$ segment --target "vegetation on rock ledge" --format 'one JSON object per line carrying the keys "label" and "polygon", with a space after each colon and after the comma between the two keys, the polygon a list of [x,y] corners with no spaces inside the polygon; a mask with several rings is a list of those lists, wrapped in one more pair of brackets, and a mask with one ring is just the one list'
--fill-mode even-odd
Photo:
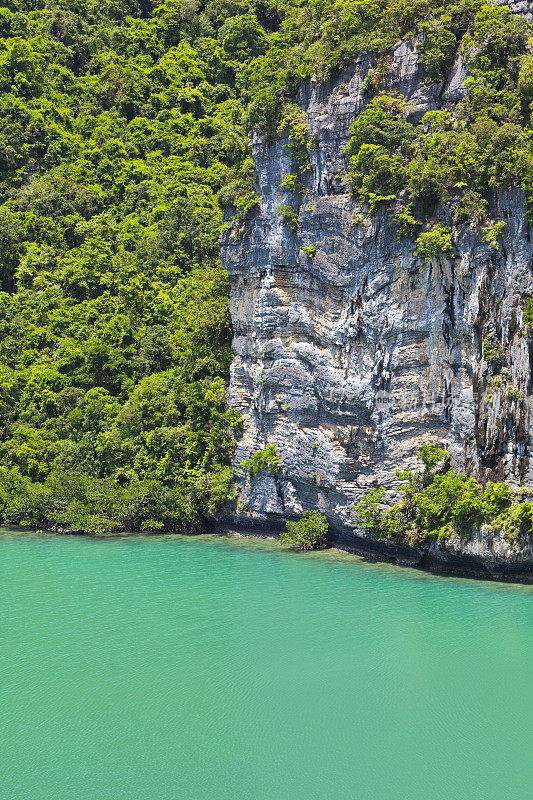
{"label": "vegetation on rock ledge", "polygon": [[485,489],[474,479],[455,471],[449,464],[449,455],[446,450],[427,444],[422,447],[419,457],[425,469],[415,472],[411,470],[396,471],[396,477],[403,482],[399,490],[404,496],[398,503],[388,508],[383,505],[384,488],[373,488],[354,508],[359,525],[375,538],[383,538],[414,546],[433,540],[445,540],[457,537],[467,539],[483,525],[487,525],[496,533],[500,533],[513,545],[522,543],[530,537],[533,529],[533,504],[512,494],[509,486],[504,483],[489,483]]}

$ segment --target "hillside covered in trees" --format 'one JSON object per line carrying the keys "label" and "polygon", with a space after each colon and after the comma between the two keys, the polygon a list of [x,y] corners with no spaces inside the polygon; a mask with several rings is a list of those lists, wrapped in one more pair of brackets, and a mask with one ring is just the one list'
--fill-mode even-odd
{"label": "hillside covered in trees", "polygon": [[[242,423],[225,401],[231,342],[227,278],[217,256],[223,206],[233,206],[237,215],[252,213],[257,202],[247,132],[253,128],[273,137],[280,126],[299,124],[295,95],[302,82],[335,76],[362,51],[371,51],[377,64],[367,79],[370,104],[353,129],[346,182],[369,213],[382,204],[404,198],[396,216],[401,236],[417,233],[436,203],[455,202],[459,222],[484,219],[487,192],[500,186],[533,186],[533,151],[529,104],[533,96],[533,63],[528,55],[529,27],[524,20],[479,0],[445,4],[428,0],[360,0],[342,3],[289,0],[164,0],[12,2],[0,9],[0,436],[0,521],[94,531],[118,528],[184,530],[197,524],[232,496],[231,454]],[[421,125],[407,122],[400,98],[381,96],[380,85],[387,73],[387,54],[396,40],[416,36],[428,83],[444,80],[460,45],[469,64],[468,97],[454,117],[442,110]],[[445,231],[430,229],[420,246],[441,247]],[[498,230],[487,230],[497,242]]]}

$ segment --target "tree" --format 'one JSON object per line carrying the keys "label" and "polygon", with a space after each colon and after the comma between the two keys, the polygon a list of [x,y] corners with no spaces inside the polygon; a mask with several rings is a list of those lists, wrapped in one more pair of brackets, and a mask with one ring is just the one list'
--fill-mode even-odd
{"label": "tree", "polygon": [[286,530],[280,534],[280,541],[285,544],[289,544],[300,550],[307,550],[320,549],[326,546],[328,534],[328,524],[326,516],[323,513],[316,511],[306,511],[298,521],[288,521],[286,525]]}
{"label": "tree", "polygon": [[218,36],[219,41],[226,52],[237,61],[243,61],[264,54],[268,47],[268,38],[265,32],[254,15],[249,14],[228,18],[219,31]]}

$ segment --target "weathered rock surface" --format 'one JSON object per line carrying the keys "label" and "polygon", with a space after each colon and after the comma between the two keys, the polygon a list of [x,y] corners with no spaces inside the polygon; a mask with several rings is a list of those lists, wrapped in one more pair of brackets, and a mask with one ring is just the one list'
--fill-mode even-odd
{"label": "weathered rock surface", "polygon": [[[531,405],[533,349],[523,321],[524,299],[533,292],[533,238],[519,190],[492,198],[491,215],[507,223],[499,250],[483,241],[481,229],[465,226],[457,235],[457,257],[426,260],[416,254],[412,238],[398,242],[390,211],[383,210],[368,218],[353,217],[357,209],[343,180],[347,165],[343,152],[352,122],[368,101],[362,85],[373,62],[363,57],[337,81],[303,88],[299,101],[317,145],[310,153],[312,169],[306,173],[304,196],[299,199],[279,188],[283,178],[292,171],[288,139],[252,141],[261,209],[225,232],[221,253],[231,281],[231,310],[234,328],[233,360],[229,400],[244,418],[244,434],[236,451],[235,464],[273,443],[283,465],[282,477],[266,476],[243,480],[237,521],[275,521],[314,507],[324,511],[338,533],[359,543],[351,505],[375,483],[396,487],[395,469],[414,465],[422,442],[441,442],[449,448],[454,465],[483,481],[493,478],[531,486],[533,479]],[[446,85],[425,86],[414,45],[401,43],[394,49],[387,88],[402,93],[408,101],[410,118],[417,122],[427,110],[452,106],[464,96],[465,69],[459,55]],[[473,559],[482,573],[486,563],[531,559],[529,550],[515,552],[503,538],[496,546],[490,534],[481,532],[477,541],[450,545],[447,554],[412,551],[411,559]],[[503,349],[504,365],[499,378],[483,357],[483,340],[488,337]],[[290,203],[299,215],[294,230],[283,220],[277,207]],[[439,208],[436,219],[450,224],[449,211]],[[314,255],[306,255],[305,248],[316,247]]]}

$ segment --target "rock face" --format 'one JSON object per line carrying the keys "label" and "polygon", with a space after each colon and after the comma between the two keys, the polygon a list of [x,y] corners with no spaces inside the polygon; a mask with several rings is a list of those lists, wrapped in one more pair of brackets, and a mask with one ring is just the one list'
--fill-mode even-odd
{"label": "rock face", "polygon": [[533,4],[532,0],[496,0],[497,4],[503,6],[505,5],[509,7],[512,13],[523,16],[530,23],[533,19]]}
{"label": "rock face", "polygon": [[[369,218],[360,215],[343,179],[347,166],[343,152],[352,122],[369,101],[362,86],[373,61],[363,57],[335,82],[304,87],[298,100],[317,146],[310,150],[312,169],[305,172],[305,190],[295,203],[295,195],[280,188],[283,178],[294,171],[287,136],[272,141],[252,140],[261,208],[223,234],[222,258],[230,276],[234,359],[231,373],[230,402],[243,416],[245,430],[235,456],[235,464],[273,443],[283,466],[282,477],[243,478],[238,519],[273,522],[314,507],[325,511],[334,529],[358,542],[351,505],[375,483],[395,488],[394,469],[413,466],[422,442],[441,442],[449,448],[454,465],[483,481],[493,479],[531,485],[533,477],[531,407],[533,348],[523,320],[525,297],[533,293],[533,238],[520,191],[494,196],[490,215],[507,222],[499,249],[483,241],[481,229],[464,226],[456,240],[456,257],[426,260],[416,255],[413,238],[398,242],[390,211],[381,210]],[[454,106],[464,95],[465,67],[458,56],[447,85],[425,86],[414,45],[402,43],[394,48],[386,90],[400,92],[409,102],[409,119],[417,121],[429,110]],[[494,546],[489,535],[480,534],[482,541],[454,545],[453,552],[488,559],[527,559],[530,552],[514,553],[500,540]],[[483,342],[502,354],[503,366],[496,377],[493,363],[485,360]],[[293,206],[298,217],[287,223],[277,209],[284,204]],[[451,224],[449,210],[441,208],[434,219]]]}

